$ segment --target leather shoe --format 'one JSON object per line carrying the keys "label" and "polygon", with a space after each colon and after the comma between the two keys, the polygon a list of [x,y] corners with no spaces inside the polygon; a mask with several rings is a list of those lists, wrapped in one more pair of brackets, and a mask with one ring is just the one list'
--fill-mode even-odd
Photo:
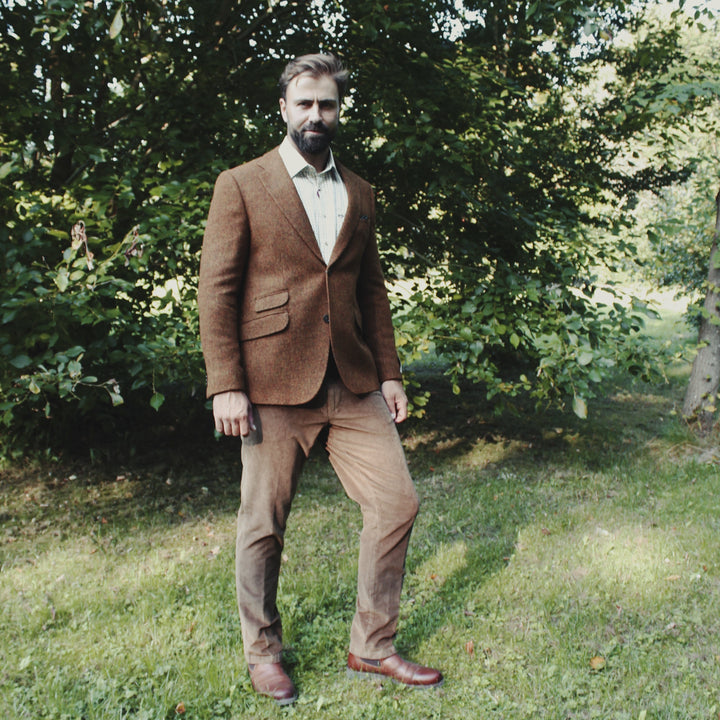
{"label": "leather shoe", "polygon": [[271,697],[277,704],[282,706],[292,704],[297,698],[297,693],[294,684],[279,662],[277,663],[269,663],[249,664],[248,669],[253,689],[259,694]]}
{"label": "leather shoe", "polygon": [[442,674],[437,670],[410,662],[395,654],[380,660],[372,660],[360,658],[349,652],[347,667],[347,675],[352,676],[362,676],[368,674],[378,674],[413,688],[428,688],[441,686],[444,681]]}

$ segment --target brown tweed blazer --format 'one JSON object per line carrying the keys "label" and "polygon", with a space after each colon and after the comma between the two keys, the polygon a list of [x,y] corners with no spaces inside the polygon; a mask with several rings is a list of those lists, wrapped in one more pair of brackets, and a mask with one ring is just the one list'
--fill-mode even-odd
{"label": "brown tweed blazer", "polygon": [[203,241],[199,283],[200,332],[208,379],[207,397],[228,390],[243,390],[255,404],[296,405],[311,400],[323,382],[331,347],[342,382],[358,395],[378,389],[382,381],[400,378],[400,367],[395,346],[390,310],[376,244],[374,198],[370,184],[337,163],[348,192],[348,210],[329,263],[325,264],[301,201],[276,147],[260,158],[221,173],[216,182]]}

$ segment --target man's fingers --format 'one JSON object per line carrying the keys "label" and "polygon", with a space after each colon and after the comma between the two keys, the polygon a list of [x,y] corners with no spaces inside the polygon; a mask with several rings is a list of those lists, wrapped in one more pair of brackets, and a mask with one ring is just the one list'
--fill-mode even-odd
{"label": "man's fingers", "polygon": [[407,417],[407,400],[404,394],[394,397],[395,408],[394,419],[396,424],[403,422]]}
{"label": "man's fingers", "polygon": [[238,391],[232,391],[214,396],[213,402],[213,410],[215,421],[215,428],[217,432],[227,436],[235,437],[248,435],[250,431],[255,429],[251,405],[246,395]]}
{"label": "man's fingers", "polygon": [[396,424],[403,422],[407,417],[407,413],[408,401],[401,382],[396,380],[392,380],[383,382],[381,387],[381,391],[392,418]]}

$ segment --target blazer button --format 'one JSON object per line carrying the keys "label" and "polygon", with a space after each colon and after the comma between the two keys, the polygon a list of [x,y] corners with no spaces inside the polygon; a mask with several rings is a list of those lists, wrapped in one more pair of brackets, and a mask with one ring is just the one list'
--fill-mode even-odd
{"label": "blazer button", "polygon": [[328,314],[325,314],[322,319],[327,324],[329,324],[330,319]]}

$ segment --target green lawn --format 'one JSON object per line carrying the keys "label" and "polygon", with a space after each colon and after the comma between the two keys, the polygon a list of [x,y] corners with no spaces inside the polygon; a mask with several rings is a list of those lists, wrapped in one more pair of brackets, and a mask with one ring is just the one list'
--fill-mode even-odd
{"label": "green lawn", "polygon": [[433,391],[426,419],[409,421],[402,430],[422,504],[409,552],[398,647],[408,658],[436,665],[446,673],[446,684],[439,690],[413,691],[388,683],[347,679],[344,670],[349,625],[353,614],[359,513],[343,494],[321,452],[315,452],[306,469],[288,533],[280,591],[289,666],[301,694],[298,703],[285,710],[252,693],[242,655],[233,584],[234,519],[239,499],[239,450],[237,442],[209,440],[210,421],[189,440],[167,435],[164,443],[117,466],[64,463],[16,465],[2,472],[0,492],[0,719],[243,718],[629,718],[719,718],[720,712],[720,460],[712,441],[696,442],[672,413],[682,398],[683,374],[664,387],[627,386],[592,404],[587,422],[563,413],[493,416],[479,389],[451,397],[431,372],[422,381]]}

